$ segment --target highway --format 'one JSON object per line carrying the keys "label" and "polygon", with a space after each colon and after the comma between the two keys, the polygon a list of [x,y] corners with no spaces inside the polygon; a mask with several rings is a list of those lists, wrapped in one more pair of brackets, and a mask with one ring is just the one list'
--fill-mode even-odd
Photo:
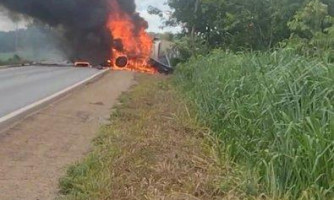
{"label": "highway", "polygon": [[28,67],[23,67],[0,69],[0,118],[5,116],[15,111],[56,93],[62,90],[88,78],[99,72],[99,70],[90,68],[77,68],[65,66],[48,67],[38,66],[26,66]]}

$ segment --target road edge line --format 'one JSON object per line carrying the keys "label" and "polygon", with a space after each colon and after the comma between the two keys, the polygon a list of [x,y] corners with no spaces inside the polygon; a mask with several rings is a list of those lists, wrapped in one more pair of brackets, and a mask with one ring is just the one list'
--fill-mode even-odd
{"label": "road edge line", "polygon": [[58,98],[87,83],[96,79],[100,77],[110,70],[111,69],[105,69],[91,76],[84,80],[74,84],[54,94],[42,99],[35,102],[31,104],[12,112],[2,117],[0,117],[0,132],[1,134],[3,128],[10,125],[12,121],[18,118],[23,118],[31,113],[30,111],[31,111],[45,104],[49,103]]}

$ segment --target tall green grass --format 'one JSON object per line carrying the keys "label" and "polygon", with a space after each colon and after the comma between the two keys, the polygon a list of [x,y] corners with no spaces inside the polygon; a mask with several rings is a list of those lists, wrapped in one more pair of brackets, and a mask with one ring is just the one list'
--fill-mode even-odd
{"label": "tall green grass", "polygon": [[258,181],[263,187],[263,192],[275,199],[285,198],[290,199],[334,199],[334,65],[316,60],[312,60],[299,56],[288,50],[281,50],[270,53],[254,53],[232,54],[218,50],[207,56],[193,58],[188,62],[179,66],[175,75],[175,81],[194,103],[197,109],[199,120],[211,127],[220,139],[222,148],[228,153],[230,159],[246,166],[258,177]]}

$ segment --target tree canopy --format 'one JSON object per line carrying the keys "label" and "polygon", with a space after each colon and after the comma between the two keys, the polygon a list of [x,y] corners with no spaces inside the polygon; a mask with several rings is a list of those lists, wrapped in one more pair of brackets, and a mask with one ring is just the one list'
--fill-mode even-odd
{"label": "tree canopy", "polygon": [[[233,50],[242,50],[246,49],[257,50],[265,50],[270,49],[282,44],[286,44],[287,39],[299,37],[304,42],[308,43],[316,37],[328,40],[332,32],[334,9],[334,0],[231,0],[168,0],[167,4],[169,5],[172,11],[168,18],[164,18],[165,26],[181,26],[183,31],[183,36],[191,36],[192,30],[198,39],[202,40],[201,45],[205,44],[210,48],[223,48]],[[162,16],[158,9],[152,7],[149,12]]]}

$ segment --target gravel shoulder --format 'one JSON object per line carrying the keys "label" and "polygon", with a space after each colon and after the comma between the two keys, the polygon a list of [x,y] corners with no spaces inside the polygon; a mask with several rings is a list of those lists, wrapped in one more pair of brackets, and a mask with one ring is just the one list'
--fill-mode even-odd
{"label": "gravel shoulder", "polygon": [[91,145],[91,140],[96,137],[99,127],[109,119],[111,109],[117,102],[118,97],[122,92],[127,91],[134,82],[134,74],[127,72],[110,72],[97,81],[86,85],[86,86],[75,91],[40,111],[26,118],[8,130],[0,134],[0,199],[9,200],[19,200],[23,199],[28,200],[43,200],[52,199],[57,195],[59,178],[64,175],[67,167],[85,156],[90,149]]}

